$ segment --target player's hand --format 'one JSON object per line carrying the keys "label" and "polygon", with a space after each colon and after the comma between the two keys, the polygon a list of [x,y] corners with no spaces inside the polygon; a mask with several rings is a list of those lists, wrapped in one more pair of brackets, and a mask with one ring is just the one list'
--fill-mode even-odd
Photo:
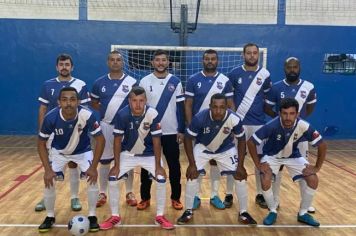
{"label": "player's hand", "polygon": [[109,172],[109,176],[107,177],[111,176],[115,176],[117,179],[119,174],[120,168],[118,165],[114,165],[110,170]]}
{"label": "player's hand", "polygon": [[97,169],[91,166],[90,166],[88,170],[85,173],[87,177],[87,181],[91,184],[92,184],[92,185],[96,183],[97,181],[98,174]]}
{"label": "player's hand", "polygon": [[266,174],[270,172],[270,167],[268,163],[266,162],[262,163],[260,163],[260,164],[257,168],[259,169],[262,174]]}
{"label": "player's hand", "polygon": [[247,173],[245,168],[243,167],[238,166],[236,170],[235,176],[237,180],[247,180]]}
{"label": "player's hand", "polygon": [[46,172],[46,169],[43,177],[44,179],[44,183],[46,188],[49,188],[53,186],[54,185],[53,180],[55,179],[56,175],[56,174],[52,169],[47,171]]}
{"label": "player's hand", "polygon": [[177,143],[179,144],[183,143],[184,139],[184,134],[182,133],[178,133],[177,136]]}
{"label": "player's hand", "polygon": [[155,175],[156,179],[158,180],[162,178],[165,178],[166,180],[166,174],[164,168],[163,168],[160,166],[156,166]]}
{"label": "player's hand", "polygon": [[197,168],[195,164],[193,165],[188,165],[186,173],[186,177],[188,181],[189,179],[192,180],[197,179],[199,175],[199,171],[198,173]]}
{"label": "player's hand", "polygon": [[305,168],[302,171],[303,176],[308,176],[316,174],[318,171],[318,170],[315,166],[307,164]]}

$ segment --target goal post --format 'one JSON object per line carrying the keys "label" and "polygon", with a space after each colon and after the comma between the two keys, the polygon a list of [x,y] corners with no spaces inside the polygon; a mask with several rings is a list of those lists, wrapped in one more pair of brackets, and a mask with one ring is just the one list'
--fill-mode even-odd
{"label": "goal post", "polygon": [[[170,65],[169,63],[169,72],[180,78],[184,86],[188,78],[193,74],[202,70],[203,69],[202,58],[204,51],[211,49],[217,50],[219,59],[218,71],[224,74],[226,74],[235,67],[242,65],[244,61],[242,55],[243,48],[239,47],[194,47],[186,46],[188,47],[172,46],[153,46],[131,45],[111,45],[111,51],[119,51],[123,57],[125,65],[124,66],[124,72],[139,80],[153,71],[151,64],[153,52],[159,49],[166,50],[169,54]],[[259,60],[259,65],[266,68],[267,62],[267,48],[259,48],[260,55]]]}

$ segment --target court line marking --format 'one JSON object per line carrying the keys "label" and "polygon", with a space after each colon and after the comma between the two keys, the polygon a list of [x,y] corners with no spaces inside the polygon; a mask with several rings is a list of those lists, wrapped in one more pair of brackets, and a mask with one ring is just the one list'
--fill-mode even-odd
{"label": "court line marking", "polygon": [[[232,225],[226,224],[196,224],[194,225],[175,225],[175,227],[180,228],[204,228],[208,227],[213,228],[227,228],[225,227],[232,228],[278,228],[331,228],[356,228],[356,225],[320,225],[319,227],[315,227],[306,225],[270,225],[272,226],[260,225],[253,226],[245,225],[236,225],[230,224]],[[114,227],[117,228],[151,228],[157,228],[161,227],[159,225],[151,224],[143,224],[139,225],[137,224],[134,224],[130,225],[119,225]],[[40,225],[36,224],[0,224],[0,227],[36,227],[36,228]],[[58,224],[53,226],[55,228],[66,228],[69,226],[62,224]]]}

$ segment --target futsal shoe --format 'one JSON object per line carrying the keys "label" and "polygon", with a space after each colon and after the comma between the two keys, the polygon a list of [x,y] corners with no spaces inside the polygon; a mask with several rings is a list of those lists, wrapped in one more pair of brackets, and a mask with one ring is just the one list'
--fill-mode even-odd
{"label": "futsal shoe", "polygon": [[162,215],[160,216],[156,216],[155,219],[155,223],[156,225],[160,225],[162,229],[170,230],[175,228],[173,224],[169,221]]}
{"label": "futsal shoe", "polygon": [[306,213],[303,215],[299,215],[298,213],[297,218],[298,222],[304,223],[308,225],[317,227],[320,226],[320,223],[311,216],[310,214]]}
{"label": "futsal shoe", "polygon": [[253,218],[248,212],[244,212],[240,214],[239,215],[239,222],[246,225],[257,225],[257,223]]}
{"label": "futsal shoe", "polygon": [[71,209],[74,211],[80,211],[82,208],[79,198],[74,198],[72,199],[71,200]]}
{"label": "futsal shoe", "polygon": [[273,225],[276,221],[277,217],[277,213],[273,212],[269,212],[269,213],[265,218],[263,222],[264,225]]}
{"label": "futsal shoe", "polygon": [[268,208],[267,204],[262,194],[257,194],[255,199],[255,203],[261,207],[261,208],[266,209]]}
{"label": "futsal shoe", "polygon": [[143,200],[137,204],[137,210],[144,210],[150,206],[150,200]]}
{"label": "futsal shoe", "polygon": [[175,210],[182,210],[183,208],[183,204],[178,200],[173,200],[172,198],[171,202],[172,206]]}
{"label": "futsal shoe", "polygon": [[215,196],[214,197],[210,199],[210,204],[214,206],[215,208],[223,210],[224,208],[225,210],[225,206],[219,197],[217,195]]}
{"label": "futsal shoe", "polygon": [[99,231],[100,227],[97,221],[97,217],[95,216],[89,216],[88,218],[90,223],[89,226],[89,232],[95,232]]}
{"label": "futsal shoe", "polygon": [[116,225],[121,224],[121,217],[119,216],[112,216],[99,225],[101,230],[107,230],[112,228]]}
{"label": "futsal shoe", "polygon": [[182,225],[183,225],[189,222],[189,220],[193,217],[193,213],[192,210],[187,209],[182,215],[182,216],[178,218],[177,223],[177,224]]}
{"label": "futsal shoe", "polygon": [[193,206],[192,210],[195,210],[199,208],[201,204],[201,199],[197,196],[195,196],[194,199]]}
{"label": "futsal shoe", "polygon": [[225,197],[223,204],[224,204],[226,208],[231,208],[233,204],[233,195],[231,194],[226,194]]}
{"label": "futsal shoe", "polygon": [[44,202],[43,198],[41,201],[37,203],[35,207],[35,211],[38,212],[46,210],[44,203]]}
{"label": "futsal shoe", "polygon": [[44,233],[49,231],[52,227],[55,222],[55,218],[53,217],[49,217],[47,216],[43,222],[39,227],[38,229],[40,233]]}

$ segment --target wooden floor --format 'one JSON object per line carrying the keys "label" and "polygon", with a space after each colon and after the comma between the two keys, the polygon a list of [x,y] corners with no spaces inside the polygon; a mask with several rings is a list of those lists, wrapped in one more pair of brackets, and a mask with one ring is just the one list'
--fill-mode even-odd
{"label": "wooden floor", "polygon": [[[252,163],[248,156],[246,163],[247,169],[250,175],[248,180],[249,192],[249,211],[260,224],[256,227],[250,227],[239,224],[237,216],[238,205],[234,197],[235,202],[232,208],[224,210],[216,210],[209,205],[210,186],[208,176],[203,180],[203,199],[201,208],[195,212],[194,218],[190,224],[178,227],[171,231],[162,230],[154,225],[155,207],[155,202],[146,211],[138,211],[133,207],[127,207],[121,196],[121,214],[123,218],[123,225],[108,231],[89,234],[90,235],[193,235],[286,235],[290,236],[299,235],[356,235],[356,141],[344,140],[328,142],[329,149],[326,161],[319,175],[320,179],[320,185],[313,204],[317,210],[315,216],[323,225],[319,228],[312,228],[296,222],[296,217],[299,206],[299,186],[293,183],[285,171],[281,191],[281,205],[276,225],[269,227],[262,226],[262,221],[267,212],[254,204],[255,188]],[[0,136],[0,235],[38,235],[37,227],[46,216],[45,212],[36,213],[34,207],[38,200],[42,198],[43,184],[42,178],[43,172],[35,147],[36,137],[32,136]],[[78,214],[70,210],[69,183],[67,179],[64,183],[57,184],[56,219],[56,227],[44,235],[69,235],[65,225],[71,217]],[[166,217],[174,222],[184,212],[174,210],[167,200]],[[85,208],[79,213],[87,215],[85,182],[81,182],[80,191],[80,198]],[[107,205],[97,210],[99,222],[111,215]],[[135,170],[134,191],[139,198],[139,169]],[[218,194],[223,198],[225,190],[225,178]],[[183,173],[186,167],[185,155],[181,159]],[[183,186],[182,201],[184,202],[185,179],[182,179]],[[312,154],[311,161],[315,162],[315,156]],[[167,189],[167,199],[169,199],[169,189]],[[154,192],[151,199],[155,199]],[[316,153],[312,148],[311,152]]]}

